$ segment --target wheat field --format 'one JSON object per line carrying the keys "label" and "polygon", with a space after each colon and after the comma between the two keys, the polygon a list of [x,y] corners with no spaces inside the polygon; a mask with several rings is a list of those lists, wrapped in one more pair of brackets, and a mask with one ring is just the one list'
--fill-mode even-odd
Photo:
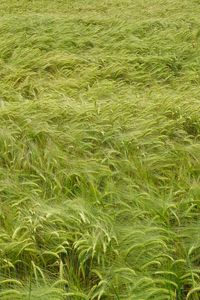
{"label": "wheat field", "polygon": [[200,300],[200,77],[200,0],[194,0],[31,0],[0,0],[0,300],[191,300]]}

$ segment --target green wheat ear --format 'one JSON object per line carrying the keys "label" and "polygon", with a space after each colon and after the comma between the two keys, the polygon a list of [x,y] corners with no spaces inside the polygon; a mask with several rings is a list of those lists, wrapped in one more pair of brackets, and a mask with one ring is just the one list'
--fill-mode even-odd
{"label": "green wheat ear", "polygon": [[5,300],[173,300],[197,300],[200,296],[199,279],[200,248],[199,195],[200,148],[199,55],[199,1],[179,0],[175,1],[152,0],[68,1],[60,0],[28,1],[8,0],[0,2],[0,230],[0,299]]}

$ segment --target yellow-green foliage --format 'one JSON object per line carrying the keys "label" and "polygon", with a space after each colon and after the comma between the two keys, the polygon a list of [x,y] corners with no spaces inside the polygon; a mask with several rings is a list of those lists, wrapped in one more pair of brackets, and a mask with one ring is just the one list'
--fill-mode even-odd
{"label": "yellow-green foliage", "polygon": [[200,296],[200,221],[200,96],[199,92],[200,76],[200,0],[39,0],[0,0],[0,300],[81,300],[197,300]]}

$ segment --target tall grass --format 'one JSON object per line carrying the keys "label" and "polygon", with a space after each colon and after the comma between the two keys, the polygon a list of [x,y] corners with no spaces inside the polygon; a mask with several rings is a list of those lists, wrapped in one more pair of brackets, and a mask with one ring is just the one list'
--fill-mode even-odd
{"label": "tall grass", "polygon": [[44,0],[24,1],[13,0],[0,2],[0,214],[0,300],[63,300],[70,299],[104,300],[108,299],[129,300],[197,300],[200,296],[200,201],[200,132],[199,69],[200,65],[199,30],[200,1],[176,0],[161,0],[57,1]]}

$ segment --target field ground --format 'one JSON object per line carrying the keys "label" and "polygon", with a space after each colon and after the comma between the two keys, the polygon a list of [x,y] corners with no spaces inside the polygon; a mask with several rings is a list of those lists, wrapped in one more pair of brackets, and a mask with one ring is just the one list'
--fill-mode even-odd
{"label": "field ground", "polygon": [[0,300],[153,300],[200,300],[200,85],[200,0],[195,0],[95,0],[0,0]]}

